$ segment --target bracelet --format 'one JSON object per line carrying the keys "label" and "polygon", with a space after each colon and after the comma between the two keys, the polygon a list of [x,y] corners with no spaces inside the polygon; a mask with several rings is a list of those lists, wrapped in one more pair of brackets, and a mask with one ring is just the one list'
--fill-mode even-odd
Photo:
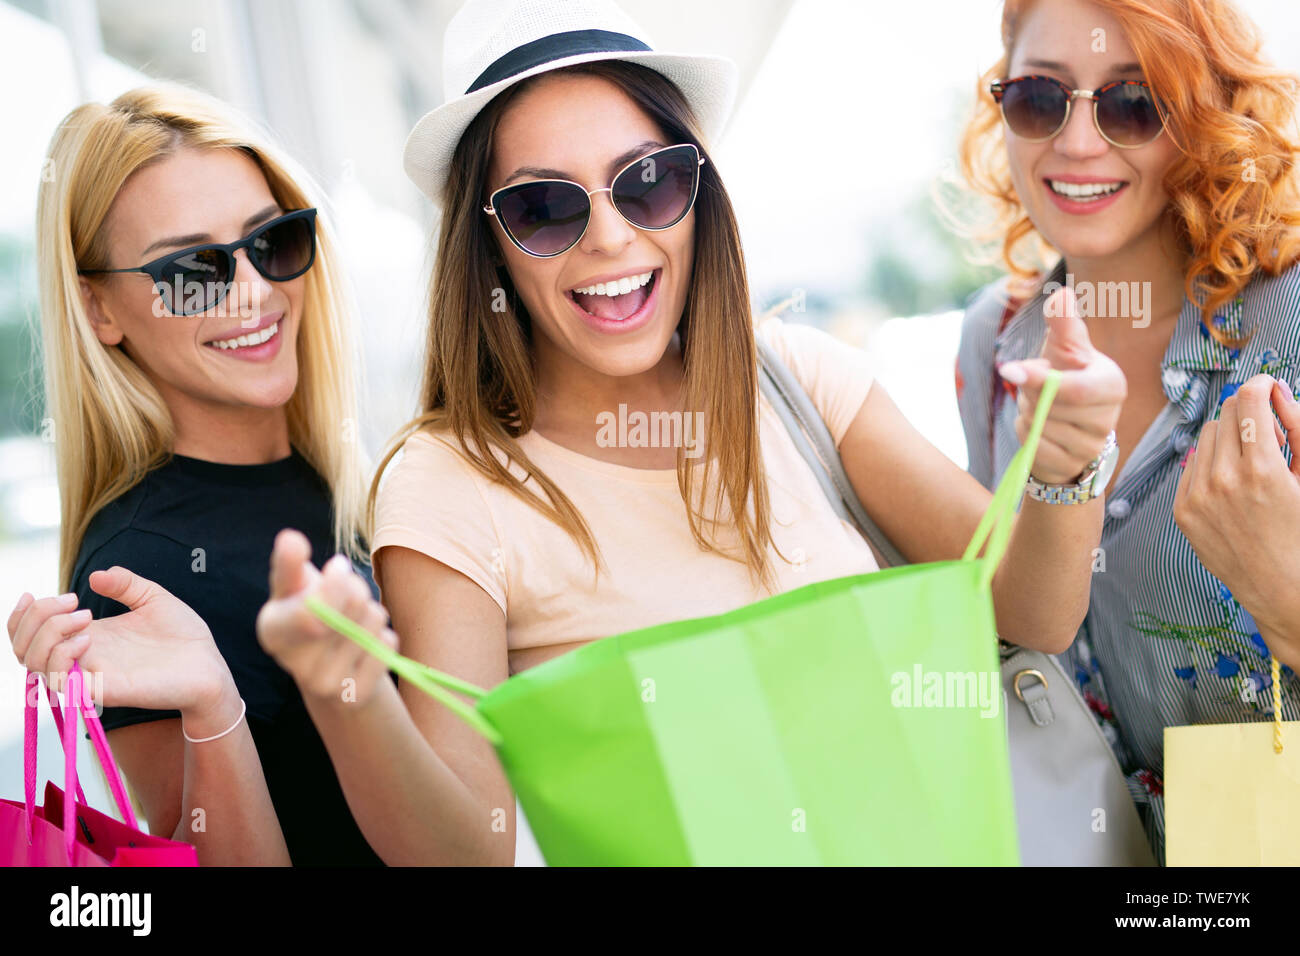
{"label": "bracelet", "polygon": [[229,734],[236,729],[244,718],[246,711],[246,703],[241,697],[241,714],[234,724],[226,730],[218,734],[208,737],[199,739],[191,738],[186,734],[182,723],[182,734],[188,742],[197,744],[216,740]]}

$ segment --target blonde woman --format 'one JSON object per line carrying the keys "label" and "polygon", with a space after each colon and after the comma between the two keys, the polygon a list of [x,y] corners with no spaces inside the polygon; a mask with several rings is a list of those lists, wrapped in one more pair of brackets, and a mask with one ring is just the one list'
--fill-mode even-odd
{"label": "blonde woman", "polygon": [[195,843],[202,863],[378,863],[350,816],[330,762],[292,680],[256,644],[254,620],[267,594],[266,565],[274,534],[286,522],[305,530],[316,556],[356,550],[365,478],[357,444],[344,440],[356,415],[352,343],[335,251],[299,172],[247,122],[207,96],[160,85],[127,92],[108,105],[81,105],[62,122],[49,149],[54,176],[41,185],[38,208],[39,265],[48,414],[54,419],[62,511],[59,598],[21,598],[8,623],[14,651],[29,669],[60,674],[78,657],[86,670],[102,673],[109,741],[154,831]]}
{"label": "blonde woman", "polygon": [[[444,210],[433,281],[422,413],[398,439],[404,456],[383,475],[375,507],[374,565],[405,654],[486,687],[597,638],[673,619],[720,612],[817,580],[876,569],[868,544],[837,517],[773,412],[758,399],[755,332],[737,225],[720,176],[703,145],[725,115],[732,74],[723,60],[654,53],[621,11],[607,4],[502,3],[470,0],[448,29],[446,89],[469,91],[423,119],[407,145],[407,172]],[[491,748],[420,693],[371,679],[353,704],[340,705],[336,686],[353,646],[313,623],[300,598],[316,590],[372,619],[363,583],[316,579],[302,537],[285,531],[273,555],[273,599],[263,611],[258,636],[302,687],[363,831],[386,862],[510,862],[515,803]],[[872,380],[863,355],[820,332],[774,322],[760,330],[806,386],[827,422],[862,501],[908,558],[919,561],[958,557],[990,500],[987,492],[922,438]],[[1000,630],[1032,646],[1061,650],[1085,611],[1090,557],[1102,521],[1099,503],[1058,506],[1027,501],[993,589]],[[1097,454],[1117,416],[1125,385],[1114,365],[1096,355],[1068,315],[1050,357],[1068,365],[1036,471],[1041,479],[1068,481]],[[703,421],[704,448],[609,441],[608,417],[621,409]],[[770,164],[775,187],[799,170],[797,152],[782,146],[753,161]],[[1027,362],[1026,373],[1042,381],[1043,367]]]}

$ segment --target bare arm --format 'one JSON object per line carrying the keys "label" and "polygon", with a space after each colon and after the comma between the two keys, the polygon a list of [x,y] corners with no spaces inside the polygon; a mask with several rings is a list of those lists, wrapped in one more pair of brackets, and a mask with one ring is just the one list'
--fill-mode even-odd
{"label": "bare arm", "polygon": [[[371,600],[364,584],[341,563],[327,565],[316,585],[293,575],[308,574],[301,536],[282,531],[272,557],[272,597],[259,620],[259,639],[295,677],[332,760],[350,809],[371,847],[389,865],[512,865],[514,858],[514,799],[492,746],[445,708],[411,686],[394,687],[376,660],[316,621],[301,605],[301,595],[318,585],[321,597],[379,635],[383,630],[383,610]],[[383,551],[385,594],[403,654],[480,686],[491,687],[508,677],[504,614],[493,600],[469,578],[416,551],[393,547]],[[341,685],[351,677],[356,693],[345,700]]]}
{"label": "bare arm", "polygon": [[[868,512],[909,561],[922,562],[957,559],[963,553],[992,496],[976,479],[958,467],[913,428],[878,382],[874,384],[840,445],[847,475]],[[1098,544],[1103,516],[1101,498],[1083,505],[1059,506],[1026,499],[1016,520],[1005,557],[993,580],[994,605],[1000,636],[1016,644],[1055,653],[1068,648],[1087,609],[1091,577],[1092,549]]]}
{"label": "bare arm", "polygon": [[[151,832],[194,844],[202,866],[289,865],[289,856],[267,788],[258,755],[246,722],[222,738],[195,745],[184,740],[179,719],[166,719],[119,728],[108,732],[113,754],[141,802]],[[240,713],[240,702],[232,684],[229,698],[218,701],[207,714],[190,712],[184,718],[186,732],[197,739],[218,734],[233,724]]]}
{"label": "bare arm", "polygon": [[[846,470],[867,511],[911,561],[952,560],[962,555],[992,495],[930,444],[907,421],[877,382],[840,443]],[[1070,646],[1086,613],[1090,596],[1093,550],[1099,544],[1104,516],[1102,496],[1081,505],[1049,504],[1025,497],[1015,520],[1007,551],[991,584],[1000,636],[1022,646],[1057,653]],[[1097,456],[1118,419],[1127,386],[1122,372],[1112,360],[1092,347],[1070,289],[1061,289],[1050,298],[1044,310],[1047,331],[1041,357],[1016,363],[1008,376],[1019,382],[1017,433],[1023,443],[1049,369],[1058,369],[1062,378],[1030,471],[1049,485],[1069,483]]]}
{"label": "bare arm", "polygon": [[[8,621],[14,652],[29,670],[42,672],[56,685],[77,660],[88,673],[103,674],[104,705],[181,711],[186,731],[196,739],[218,734],[235,725],[241,710],[238,692],[205,624],[189,607],[160,586],[119,567],[91,574],[92,589],[131,608],[127,614],[92,621],[89,611],[74,612],[75,596],[35,599],[23,594]],[[194,844],[203,865],[288,864],[289,858],[247,723],[242,719],[231,733],[213,741],[193,745],[183,740],[180,720],[168,719],[107,731],[113,753],[142,802],[151,832]]]}

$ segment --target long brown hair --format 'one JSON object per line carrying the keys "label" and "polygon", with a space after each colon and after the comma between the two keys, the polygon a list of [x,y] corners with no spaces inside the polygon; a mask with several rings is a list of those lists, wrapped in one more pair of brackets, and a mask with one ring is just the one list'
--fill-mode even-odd
{"label": "long brown hair", "polygon": [[[516,440],[533,428],[537,384],[531,346],[531,319],[515,292],[506,268],[494,259],[494,241],[483,212],[494,131],[505,107],[531,83],[525,80],[499,95],[479,113],[462,137],[453,156],[445,190],[437,259],[432,275],[420,414],[400,430],[382,457],[368,496],[368,524],[373,533],[375,503],[383,472],[405,440],[420,429],[444,429],[452,435],[462,456],[484,477],[501,484],[570,534],[599,571],[602,564],[598,547],[583,516],[558,486],[530,461]],[[703,410],[710,453],[695,463],[678,448],[677,474],[692,533],[703,551],[716,551],[746,564],[755,579],[771,589],[773,581],[766,551],[771,541],[769,506],[759,447],[757,415],[757,359],[748,283],[735,214],[688,104],[676,86],[656,71],[626,62],[600,61],[567,68],[563,71],[603,78],[621,88],[660,128],[671,142],[694,142],[705,157],[695,208],[693,273],[679,326],[683,351],[685,408]],[[740,546],[738,555],[719,545],[713,532],[722,524],[735,526]],[[504,289],[508,312],[493,311],[493,289]],[[524,469],[523,481],[510,472],[511,462]]]}
{"label": "long brown hair", "polygon": [[[1225,346],[1240,344],[1209,320],[1217,309],[1237,296],[1258,271],[1276,276],[1300,259],[1300,196],[1296,158],[1300,146],[1292,136],[1300,79],[1269,64],[1262,56],[1259,31],[1231,0],[1095,0],[1121,23],[1145,76],[1168,111],[1167,130],[1181,152],[1164,179],[1179,249],[1186,257],[1185,283],[1188,299],[1201,304],[1207,331]],[[961,164],[967,181],[993,204],[992,226],[976,236],[999,243],[1001,259],[1014,276],[1028,277],[1042,261],[1030,249],[1045,247],[1012,186],[998,108],[989,91],[989,83],[1006,75],[1020,22],[1036,0],[1005,0],[1002,24],[1004,55],[978,80],[976,109],[960,143]]]}

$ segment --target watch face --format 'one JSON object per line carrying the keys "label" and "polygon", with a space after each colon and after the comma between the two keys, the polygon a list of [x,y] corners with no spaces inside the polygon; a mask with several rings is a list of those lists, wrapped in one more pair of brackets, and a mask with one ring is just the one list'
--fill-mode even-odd
{"label": "watch face", "polygon": [[1118,458],[1119,449],[1117,444],[1111,444],[1104,453],[1092,483],[1093,494],[1100,494],[1106,487],[1114,471]]}

